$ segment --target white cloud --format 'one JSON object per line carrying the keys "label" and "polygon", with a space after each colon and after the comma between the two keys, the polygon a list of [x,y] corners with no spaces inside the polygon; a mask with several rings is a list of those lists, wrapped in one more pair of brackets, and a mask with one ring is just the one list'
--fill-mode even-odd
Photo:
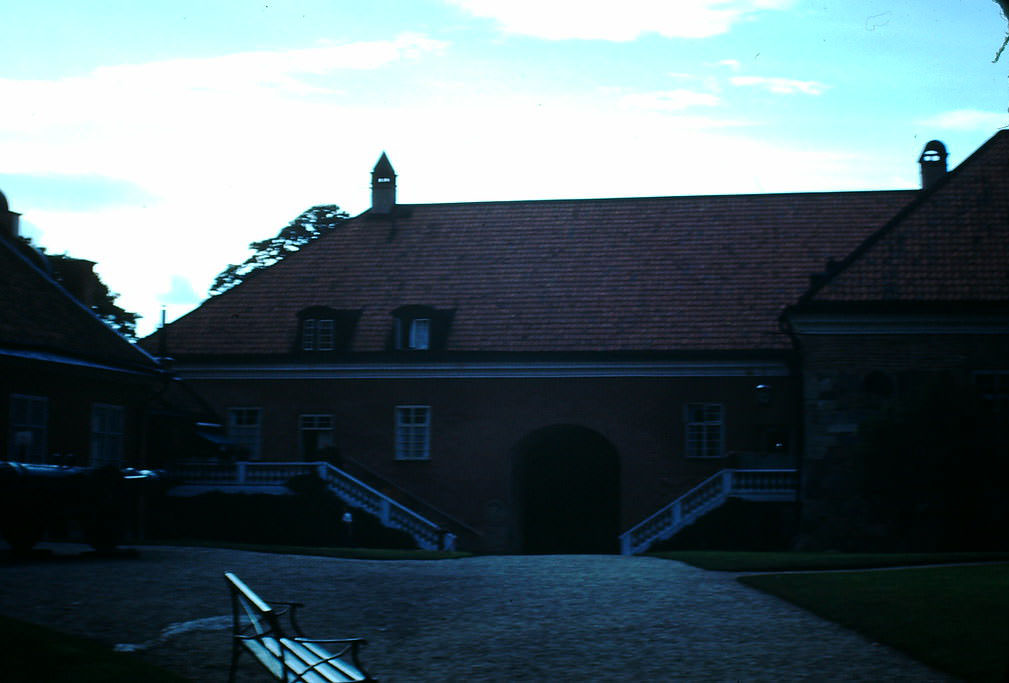
{"label": "white cloud", "polygon": [[0,91],[3,101],[18,104],[0,109],[0,132],[32,133],[58,126],[72,126],[76,137],[80,137],[81,126],[103,125],[110,120],[127,122],[138,116],[167,118],[198,107],[201,116],[225,98],[257,98],[268,92],[271,96],[297,96],[339,93],[334,90],[314,85],[303,79],[343,70],[373,70],[397,61],[416,58],[423,54],[441,51],[447,44],[416,34],[404,34],[393,40],[352,43],[283,51],[247,52],[208,58],[186,58],[147,63],[99,67],[86,76],[60,79],[56,81],[0,79]]}
{"label": "white cloud", "polygon": [[733,76],[729,82],[736,86],[761,88],[775,94],[793,94],[800,93],[812,95],[822,95],[830,86],[817,81],[806,81],[776,77],[740,76]]}
{"label": "white cloud", "polygon": [[995,112],[965,109],[960,109],[941,113],[920,121],[919,125],[930,128],[961,131],[994,131],[1009,125],[1009,115],[1005,112]]}
{"label": "white cloud", "polygon": [[167,304],[192,305],[198,304],[204,297],[197,293],[188,279],[179,275],[172,275],[171,282],[169,290],[160,294],[159,298],[162,303]]}
{"label": "white cloud", "polygon": [[627,94],[621,98],[621,106],[631,109],[651,111],[681,111],[692,107],[703,106],[708,107],[717,106],[720,101],[716,95],[683,89]]}
{"label": "white cloud", "polygon": [[604,40],[622,42],[634,40],[643,34],[654,33],[671,38],[704,38],[728,32],[734,23],[747,19],[760,10],[781,10],[793,4],[793,0],[650,0],[624,0],[620,3],[609,0],[450,0],[456,5],[477,16],[494,19],[505,32],[552,40]]}

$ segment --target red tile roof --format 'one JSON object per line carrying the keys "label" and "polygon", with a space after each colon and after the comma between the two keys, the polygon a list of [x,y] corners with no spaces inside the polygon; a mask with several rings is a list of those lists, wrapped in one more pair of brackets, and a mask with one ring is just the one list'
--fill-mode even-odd
{"label": "red tile roof", "polygon": [[0,354],[28,355],[48,358],[110,365],[118,368],[151,372],[158,368],[149,355],[126,340],[91,313],[43,270],[41,258],[36,262],[20,247],[0,236]]}
{"label": "red tile roof", "polygon": [[824,283],[806,294],[803,300],[817,302],[905,302],[910,303],[1009,302],[1009,131],[1001,131],[937,184],[900,212],[856,249]]}
{"label": "red tile roof", "polygon": [[790,342],[778,331],[777,314],[807,288],[810,273],[822,269],[828,258],[842,258],[918,193],[914,190],[788,194],[462,203],[400,206],[396,218],[361,215],[227,292],[211,299],[169,326],[169,352],[178,358],[207,354],[285,354],[294,348],[297,312],[312,305],[363,310],[352,344],[353,352],[385,350],[394,309],[409,303],[456,310],[445,350],[452,352],[655,352],[786,349]]}

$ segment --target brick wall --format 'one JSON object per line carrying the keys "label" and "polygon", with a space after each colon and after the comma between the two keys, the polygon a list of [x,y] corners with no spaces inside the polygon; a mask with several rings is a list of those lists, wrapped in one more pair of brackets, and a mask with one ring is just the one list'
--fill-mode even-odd
{"label": "brick wall", "polygon": [[[735,458],[693,459],[684,457],[683,404],[690,402],[724,403],[725,443],[727,453],[753,453],[763,448],[763,427],[791,424],[795,413],[794,380],[784,377],[726,377],[570,379],[279,380],[191,381],[192,386],[224,415],[229,407],[262,407],[262,458],[267,459],[298,460],[298,415],[308,413],[333,414],[336,445],[343,457],[361,464],[398,487],[497,539],[514,549],[515,500],[513,469],[518,442],[535,430],[552,425],[576,425],[596,432],[613,445],[620,458],[621,530],[631,526],[717,470],[734,464]],[[394,406],[405,404],[428,405],[432,411],[431,460],[398,462],[394,457]],[[759,403],[754,389],[757,384],[771,385],[769,402]],[[790,444],[794,453],[796,432],[792,431]]]}

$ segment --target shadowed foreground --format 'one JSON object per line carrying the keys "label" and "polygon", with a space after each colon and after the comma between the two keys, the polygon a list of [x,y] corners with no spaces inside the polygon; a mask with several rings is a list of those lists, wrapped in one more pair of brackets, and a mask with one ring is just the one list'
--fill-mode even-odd
{"label": "shadowed foreground", "polygon": [[[227,591],[221,574],[232,569],[266,599],[303,601],[304,630],[313,637],[367,637],[363,662],[381,681],[568,680],[797,680],[809,678],[840,680],[940,680],[944,677],[903,656],[779,600],[740,585],[730,576],[653,558],[610,556],[504,556],[430,562],[362,561],[199,548],[144,547],[138,557],[107,559],[74,555],[26,564],[0,566],[0,611],[7,615],[115,644],[200,682],[225,680],[229,659]],[[248,657],[239,671],[239,681],[269,680]]]}

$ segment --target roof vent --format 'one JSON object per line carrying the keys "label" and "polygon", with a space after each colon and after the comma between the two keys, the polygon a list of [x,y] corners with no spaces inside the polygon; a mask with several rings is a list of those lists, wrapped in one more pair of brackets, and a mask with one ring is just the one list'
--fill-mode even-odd
{"label": "roof vent", "polygon": [[919,160],[921,169],[922,189],[928,189],[944,177],[947,171],[947,152],[943,143],[937,140],[932,140],[926,144]]}
{"label": "roof vent", "polygon": [[372,172],[372,214],[391,215],[396,202],[396,175],[387,155],[383,152]]}

